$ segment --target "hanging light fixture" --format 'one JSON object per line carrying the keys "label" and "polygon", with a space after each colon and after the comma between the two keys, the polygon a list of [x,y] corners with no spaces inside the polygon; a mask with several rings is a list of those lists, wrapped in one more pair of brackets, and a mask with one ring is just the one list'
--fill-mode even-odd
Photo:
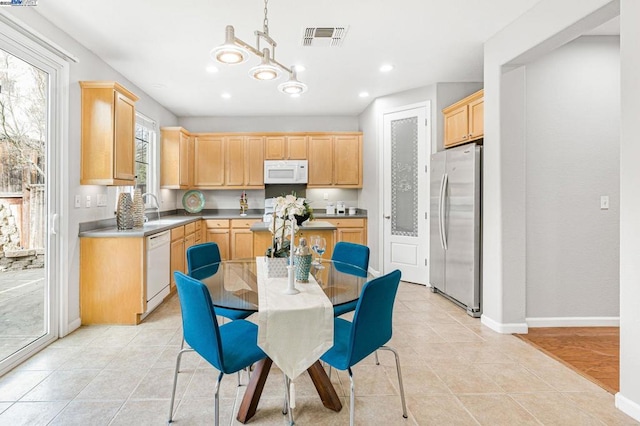
{"label": "hanging light fixture", "polygon": [[[264,0],[264,12],[263,31],[253,31],[256,38],[256,46],[254,47],[236,37],[234,27],[230,25],[227,26],[225,32],[225,42],[221,46],[214,48],[211,52],[212,58],[221,63],[229,65],[243,63],[248,59],[249,53],[251,53],[260,59],[260,64],[253,67],[249,70],[249,75],[256,80],[275,80],[280,76],[281,72],[285,72],[289,74],[289,80],[279,85],[278,88],[281,92],[290,95],[299,95],[303,93],[307,90],[307,86],[303,83],[297,80],[296,73],[294,67],[289,68],[283,65],[275,59],[275,50],[277,43],[269,36],[268,19],[268,0]],[[260,49],[260,40],[266,42],[271,48]]]}
{"label": "hanging light fixture", "polygon": [[296,69],[292,65],[289,80],[279,85],[278,88],[281,92],[294,96],[298,96],[303,93],[307,91],[307,85],[297,80]]}

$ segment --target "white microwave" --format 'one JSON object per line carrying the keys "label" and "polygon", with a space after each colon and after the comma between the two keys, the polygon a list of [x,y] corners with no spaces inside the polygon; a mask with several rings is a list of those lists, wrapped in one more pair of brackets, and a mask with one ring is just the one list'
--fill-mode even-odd
{"label": "white microwave", "polygon": [[264,184],[306,184],[308,181],[308,160],[264,160]]}

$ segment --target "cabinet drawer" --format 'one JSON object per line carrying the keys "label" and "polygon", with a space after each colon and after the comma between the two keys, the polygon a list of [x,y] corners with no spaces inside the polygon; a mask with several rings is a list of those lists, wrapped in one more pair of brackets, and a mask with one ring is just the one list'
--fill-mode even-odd
{"label": "cabinet drawer", "polygon": [[330,223],[331,223],[337,227],[347,227],[352,228],[363,227],[365,226],[363,218],[329,218],[323,219]]}
{"label": "cabinet drawer", "polygon": [[249,228],[254,224],[260,221],[261,220],[255,219],[232,219],[231,222],[231,228]]}
{"label": "cabinet drawer", "polygon": [[171,229],[171,241],[175,241],[175,240],[184,238],[184,234],[185,228],[184,226],[180,226]]}
{"label": "cabinet drawer", "polygon": [[200,231],[202,227],[202,220],[199,220],[195,222],[195,227],[196,231]]}
{"label": "cabinet drawer", "polygon": [[229,228],[229,220],[212,220],[208,219],[210,220],[206,220],[206,227],[209,228]]}
{"label": "cabinet drawer", "polygon": [[189,235],[194,233],[196,229],[196,225],[195,222],[194,222],[184,225],[184,231],[185,235]]}

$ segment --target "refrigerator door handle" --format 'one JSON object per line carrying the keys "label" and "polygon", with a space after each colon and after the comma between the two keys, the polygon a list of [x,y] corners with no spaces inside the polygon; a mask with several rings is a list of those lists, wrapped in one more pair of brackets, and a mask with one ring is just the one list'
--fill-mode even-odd
{"label": "refrigerator door handle", "polygon": [[439,195],[438,202],[438,226],[440,241],[442,249],[444,249],[444,244],[442,224],[442,213],[443,195],[443,191],[445,176],[445,174],[443,174],[441,180]]}
{"label": "refrigerator door handle", "polygon": [[446,229],[446,220],[445,216],[446,206],[445,202],[448,185],[448,175],[449,174],[445,173],[443,179],[440,202],[440,210],[441,232],[441,239],[444,250],[448,249]]}

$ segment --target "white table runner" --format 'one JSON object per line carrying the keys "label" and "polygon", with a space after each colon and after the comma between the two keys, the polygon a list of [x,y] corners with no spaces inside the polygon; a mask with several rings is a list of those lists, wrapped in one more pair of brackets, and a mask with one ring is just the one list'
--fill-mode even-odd
{"label": "white table runner", "polygon": [[294,379],[321,357],[333,344],[333,305],[313,277],[309,275],[309,283],[296,283],[296,288],[301,292],[295,295],[287,295],[283,293],[287,286],[287,277],[268,278],[267,274],[266,257],[256,257],[259,306],[258,321],[258,345],[290,379]]}

